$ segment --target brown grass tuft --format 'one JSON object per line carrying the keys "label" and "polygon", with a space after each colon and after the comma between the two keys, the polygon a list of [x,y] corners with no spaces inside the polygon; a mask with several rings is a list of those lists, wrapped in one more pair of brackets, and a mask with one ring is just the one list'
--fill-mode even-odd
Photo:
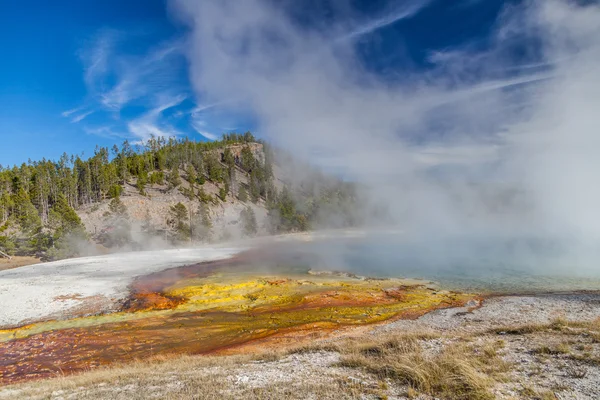
{"label": "brown grass tuft", "polygon": [[486,345],[485,349],[475,349],[463,344],[450,344],[431,354],[425,352],[415,336],[400,336],[351,345],[343,346],[342,357],[339,366],[350,368],[359,368],[375,375],[380,379],[391,379],[412,389],[411,393],[421,393],[455,399],[490,399],[494,398],[490,390],[495,381],[493,375],[506,371],[505,364],[496,354],[501,342]]}

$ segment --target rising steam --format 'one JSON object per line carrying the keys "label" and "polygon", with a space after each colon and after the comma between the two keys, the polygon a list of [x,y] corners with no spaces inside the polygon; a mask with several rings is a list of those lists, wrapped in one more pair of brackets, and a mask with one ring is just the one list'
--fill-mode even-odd
{"label": "rising steam", "polygon": [[[371,73],[363,61],[356,43],[385,24],[396,23],[419,12],[418,2],[400,2],[376,21],[357,21],[348,3],[333,3],[346,18],[323,25],[300,26],[294,18],[296,3],[261,1],[197,1],[177,0],[170,3],[176,15],[190,26],[189,51],[192,79],[197,94],[204,102],[224,104],[234,111],[254,113],[260,135],[317,164],[365,185],[374,201],[387,203],[393,224],[409,234],[440,244],[450,237],[502,238],[502,242],[527,237],[547,239],[546,246],[516,246],[519,255],[535,260],[536,253],[550,249],[559,264],[595,266],[600,229],[599,141],[600,113],[600,5],[555,0],[528,1],[518,6],[507,6],[495,23],[494,32],[486,47],[464,44],[457,48],[432,51],[427,68],[415,69],[404,67],[394,77]],[[446,253],[467,256],[476,248],[469,239]]]}

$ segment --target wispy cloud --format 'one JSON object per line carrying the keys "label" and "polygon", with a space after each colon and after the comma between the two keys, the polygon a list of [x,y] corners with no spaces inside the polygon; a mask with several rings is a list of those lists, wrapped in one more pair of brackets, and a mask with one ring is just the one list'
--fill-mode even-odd
{"label": "wispy cloud", "polygon": [[[139,96],[134,95],[135,85],[135,81],[121,76],[121,80],[114,86],[108,90],[98,95],[101,105],[112,111],[118,111],[125,105],[136,97]],[[142,86],[141,91],[145,91]]]}
{"label": "wispy cloud", "polygon": [[[207,139],[212,141],[220,139],[222,132],[227,131],[234,131],[235,128],[219,126],[222,124],[214,124],[214,116],[216,109],[233,104],[235,100],[229,99],[224,99],[224,100],[216,102],[198,105],[191,110],[190,115],[190,125],[195,131]],[[220,133],[214,133],[216,129]]]}
{"label": "wispy cloud", "polygon": [[144,114],[140,117],[128,122],[127,127],[130,133],[141,142],[147,140],[152,136],[156,137],[160,136],[169,137],[178,136],[182,134],[173,127],[165,122],[161,122],[161,117],[163,112],[180,104],[187,98],[183,95],[178,96],[168,97],[162,97],[158,99],[154,108]]}
{"label": "wispy cloud", "polygon": [[118,111],[125,105],[134,100],[159,92],[171,89],[174,85],[174,80],[178,78],[177,69],[173,63],[178,57],[182,57],[180,42],[168,41],[152,49],[145,55],[141,57],[133,57],[126,55],[114,54],[115,69],[116,83],[99,94],[100,103],[109,110]]}
{"label": "wispy cloud", "polygon": [[64,111],[60,114],[65,118],[70,118],[70,123],[77,123],[83,120],[96,111],[94,110],[86,109],[86,106],[82,106]]}
{"label": "wispy cloud", "polygon": [[[107,119],[107,125],[102,127],[83,127],[86,133],[106,137],[126,137],[142,141],[148,139],[150,135],[161,136],[176,136],[181,134],[169,124],[163,114],[168,109],[180,105],[186,96],[172,94],[177,92],[184,93],[187,89],[182,79],[186,72],[182,69],[184,65],[183,44],[179,39],[165,41],[149,46],[146,52],[139,52],[134,55],[123,50],[140,38],[123,32],[110,29],[102,29],[79,54],[84,65],[83,77],[88,93],[81,106],[62,112],[63,117],[69,118],[72,123],[81,123],[94,112]],[[134,109],[147,109],[140,116],[138,111],[122,111],[130,105]]]}
{"label": "wispy cloud", "polygon": [[396,4],[394,8],[389,9],[380,17],[366,22],[356,27],[348,33],[338,38],[338,40],[345,40],[354,39],[371,33],[402,20],[410,18],[417,14],[431,3],[433,0],[425,0],[417,1],[411,0]]}
{"label": "wispy cloud", "polygon": [[129,135],[123,132],[115,131],[113,127],[109,126],[99,126],[95,127],[84,127],[84,132],[87,134],[109,139],[125,139],[129,138]]}
{"label": "wispy cloud", "polygon": [[[123,45],[136,38],[123,32],[112,29],[102,29],[96,35],[80,53],[80,57],[84,67],[84,80],[88,93],[88,103],[95,103],[95,107],[111,112],[118,112],[126,105],[135,100],[173,90],[180,76],[183,57],[183,44],[179,39],[167,40],[150,47],[147,52],[137,55],[133,55],[123,51]],[[64,113],[65,118],[70,113],[85,107],[80,107]]]}
{"label": "wispy cloud", "polygon": [[224,102],[219,102],[215,103],[202,105],[198,105],[194,108],[192,109],[191,113],[192,117],[195,117],[206,111],[214,108],[219,106],[220,104],[224,104]]}
{"label": "wispy cloud", "polygon": [[100,31],[80,53],[81,59],[84,65],[84,80],[89,91],[95,92],[103,89],[104,79],[106,75],[111,67],[112,58],[115,44],[119,38],[120,33],[114,30],[105,29]]}
{"label": "wispy cloud", "polygon": [[127,124],[129,131],[134,137],[139,140],[134,143],[141,143],[146,141],[152,137],[176,137],[181,133],[169,126],[161,126],[157,124],[156,120],[145,118],[141,118],[132,121]]}
{"label": "wispy cloud", "polygon": [[185,100],[186,100],[187,96],[182,94],[177,95],[166,95],[168,96],[163,95],[159,96],[157,101],[156,106],[150,113],[157,114],[157,115],[180,104]]}
{"label": "wispy cloud", "polygon": [[72,124],[73,123],[77,123],[83,120],[90,115],[94,113],[94,110],[90,110],[75,116],[71,119]]}
{"label": "wispy cloud", "polygon": [[203,121],[199,119],[194,119],[190,122],[194,130],[207,139],[214,141],[219,139],[220,135],[214,133],[207,130],[207,124]]}
{"label": "wispy cloud", "polygon": [[66,118],[68,117],[72,114],[77,113],[81,111],[85,108],[84,106],[80,106],[72,109],[67,110],[62,112],[61,115]]}

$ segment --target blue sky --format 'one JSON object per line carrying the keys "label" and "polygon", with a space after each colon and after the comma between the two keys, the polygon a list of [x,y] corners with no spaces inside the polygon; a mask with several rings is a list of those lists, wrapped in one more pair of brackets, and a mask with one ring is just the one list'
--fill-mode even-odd
{"label": "blue sky", "polygon": [[[0,65],[0,164],[7,165],[45,158],[56,159],[63,153],[92,155],[95,145],[110,146],[127,140],[138,142],[148,138],[150,134],[209,140],[229,131],[261,130],[253,110],[223,108],[223,101],[212,101],[193,85],[190,72],[188,36],[190,29],[174,11],[172,5],[160,0],[104,0],[18,1],[0,0],[0,47],[2,54]],[[461,45],[485,49],[495,22],[508,2],[496,0],[349,1],[328,2],[307,0],[284,3],[291,21],[307,29],[317,30],[333,21],[349,28],[340,37],[352,43],[366,71],[392,83],[412,73],[426,73],[431,67],[431,54]]]}

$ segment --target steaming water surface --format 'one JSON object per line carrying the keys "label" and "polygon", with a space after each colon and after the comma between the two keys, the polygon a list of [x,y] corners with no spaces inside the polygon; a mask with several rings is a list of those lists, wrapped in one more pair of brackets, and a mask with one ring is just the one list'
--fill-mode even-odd
{"label": "steaming water surface", "polygon": [[[352,237],[315,233],[308,235],[291,235],[292,240],[271,239],[246,251],[241,248],[204,249],[125,254],[67,261],[23,268],[20,275],[3,274],[5,284],[12,278],[20,289],[33,288],[28,299],[61,303],[67,289],[80,290],[86,283],[92,293],[118,294],[125,285],[129,295],[120,312],[99,314],[85,317],[45,321],[0,331],[0,385],[56,375],[56,364],[67,373],[154,354],[211,353],[249,344],[276,345],[287,343],[285,333],[293,333],[293,339],[314,340],[315,336],[342,327],[375,323],[394,318],[414,318],[441,307],[463,306],[478,296],[437,289],[421,282],[406,280],[374,280],[334,273],[307,274],[307,270],[343,270],[365,276],[423,278],[441,283],[442,288],[481,292],[522,292],[600,289],[600,275],[593,264],[570,263],[564,248],[557,242],[523,239],[516,240],[464,237],[436,240],[388,234]],[[41,292],[45,283],[60,292]],[[21,315],[26,303],[13,303]],[[44,272],[43,281],[30,281]],[[295,238],[312,240],[303,243]]]}
{"label": "steaming water surface", "polygon": [[362,238],[317,240],[298,247],[283,248],[290,256],[299,257],[313,269],[342,270],[366,276],[420,278],[435,281],[448,289],[506,293],[590,290],[600,290],[600,264],[594,261],[600,259],[600,251],[568,252],[560,242],[545,239],[525,238],[456,237],[443,240],[420,238],[410,238],[387,235],[369,235]]}

